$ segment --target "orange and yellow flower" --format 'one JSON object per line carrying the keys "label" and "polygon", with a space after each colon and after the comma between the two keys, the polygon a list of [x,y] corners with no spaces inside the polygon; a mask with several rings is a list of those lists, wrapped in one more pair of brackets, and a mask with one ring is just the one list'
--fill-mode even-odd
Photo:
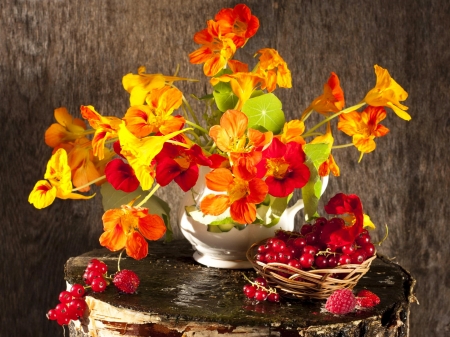
{"label": "orange and yellow flower", "polygon": [[268,192],[268,188],[265,182],[258,178],[242,179],[232,174],[230,170],[225,168],[219,168],[214,170],[206,175],[206,185],[210,190],[218,192],[227,192],[219,195],[211,194],[207,195],[201,202],[200,207],[203,213],[209,215],[219,215],[225,212],[229,206],[231,218],[236,222],[242,224],[252,224],[256,219],[256,205],[262,202],[265,198]]}
{"label": "orange and yellow flower", "polygon": [[202,45],[199,49],[189,54],[190,63],[195,64],[205,63],[203,68],[205,76],[214,76],[226,66],[228,60],[230,60],[234,55],[236,51],[236,46],[231,38],[224,36],[221,31],[221,27],[219,23],[212,20],[207,21],[207,28],[199,32],[194,35],[194,41],[198,44]]}
{"label": "orange and yellow flower", "polygon": [[181,80],[195,81],[191,79],[173,76],[168,76],[160,74],[146,74],[146,67],[142,66],[138,68],[138,74],[129,73],[123,77],[122,82],[124,88],[130,95],[130,106],[139,105],[143,105],[148,95],[152,90],[156,89],[160,89],[168,83]]}
{"label": "orange and yellow flower", "polygon": [[54,117],[58,123],[54,123],[46,130],[45,135],[45,143],[49,146],[53,148],[57,147],[61,144],[73,141],[79,138],[84,136],[86,128],[85,122],[78,118],[74,118],[70,115],[65,107],[62,107],[54,110]]}
{"label": "orange and yellow flower", "polygon": [[412,117],[405,111],[409,108],[399,102],[406,100],[409,94],[392,78],[387,70],[377,65],[374,66],[377,78],[375,87],[368,92],[364,99],[365,102],[369,105],[378,107],[382,107],[382,106],[391,108],[400,118],[409,121]]}
{"label": "orange and yellow flower", "polygon": [[286,62],[283,59],[275,49],[265,48],[258,51],[257,54],[261,54],[259,61],[259,66],[256,73],[262,76],[265,80],[262,85],[260,89],[267,89],[268,92],[271,92],[275,90],[277,85],[280,87],[288,88],[292,88],[292,82],[291,73],[287,66]]}
{"label": "orange and yellow flower", "polygon": [[119,127],[123,122],[122,120],[116,117],[105,117],[101,115],[97,112],[93,106],[81,106],[80,110],[83,118],[87,119],[92,128],[96,130],[92,142],[93,152],[100,160],[104,159],[105,155],[105,142],[109,139],[117,138],[117,131]]}
{"label": "orange and yellow flower", "polygon": [[117,251],[125,248],[127,255],[137,260],[139,260],[147,256],[148,252],[148,244],[146,240],[158,240],[166,233],[166,227],[161,217],[155,214],[149,214],[148,208],[137,207],[133,207],[129,205],[125,205],[118,209],[112,209],[105,212],[102,218],[105,232],[101,235],[99,240],[101,245],[112,251]]}
{"label": "orange and yellow flower", "polygon": [[303,121],[299,120],[292,120],[290,121],[285,123],[285,124],[281,133],[275,137],[282,141],[285,144],[292,141],[298,143],[302,145],[306,143],[304,139],[301,135],[304,133],[305,129],[305,125]]}
{"label": "orange and yellow flower", "polygon": [[390,130],[379,123],[386,118],[386,112],[384,107],[379,107],[369,106],[361,113],[355,111],[345,114],[339,115],[338,129],[342,131],[348,135],[353,137],[352,141],[354,145],[361,153],[361,158],[364,153],[369,153],[376,149],[376,144],[374,140],[377,137],[385,136]]}
{"label": "orange and yellow flower", "polygon": [[213,86],[221,82],[229,82],[231,86],[233,92],[239,99],[238,103],[235,109],[240,111],[245,103],[251,96],[254,91],[257,88],[258,84],[263,85],[265,79],[259,75],[254,73],[244,72],[238,72],[240,73],[229,74],[223,75],[219,77],[212,78],[210,81]]}
{"label": "orange and yellow flower", "polygon": [[185,122],[184,118],[180,116],[176,117],[172,115],[173,111],[181,106],[182,102],[182,92],[176,88],[165,86],[161,88],[152,90],[147,98],[147,105],[138,105],[130,107],[126,113],[124,119],[127,127],[135,136],[140,138],[147,136],[152,133],[158,133],[167,134],[181,129]]}
{"label": "orange and yellow flower", "polygon": [[340,85],[339,77],[333,72],[332,72],[327,82],[324,86],[323,90],[323,94],[313,100],[309,107],[303,112],[302,117],[303,118],[312,110],[314,110],[321,114],[326,115],[331,112],[334,113],[341,111],[345,105],[344,93]]}

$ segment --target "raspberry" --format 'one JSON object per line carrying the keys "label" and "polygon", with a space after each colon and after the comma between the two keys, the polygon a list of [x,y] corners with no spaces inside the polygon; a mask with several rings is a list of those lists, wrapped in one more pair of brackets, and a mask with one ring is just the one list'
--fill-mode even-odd
{"label": "raspberry", "polygon": [[140,281],[138,277],[133,271],[124,269],[124,270],[119,271],[114,277],[113,282],[116,287],[122,292],[131,294],[135,292],[136,292],[137,289]]}
{"label": "raspberry", "polygon": [[357,293],[357,304],[361,307],[372,307],[379,304],[380,303],[380,299],[377,295],[370,291],[365,289],[362,290]]}
{"label": "raspberry", "polygon": [[355,307],[356,303],[356,299],[351,290],[346,289],[335,290],[327,300],[325,307],[326,310],[334,314],[345,314],[351,312]]}

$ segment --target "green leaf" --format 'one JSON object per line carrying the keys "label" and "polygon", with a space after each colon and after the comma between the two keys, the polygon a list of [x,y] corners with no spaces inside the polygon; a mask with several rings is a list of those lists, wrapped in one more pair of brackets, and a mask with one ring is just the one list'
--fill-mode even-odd
{"label": "green leaf", "polygon": [[285,117],[282,108],[282,103],[273,93],[269,93],[267,94],[261,95],[250,99],[246,101],[242,109],[242,111],[249,117],[249,123],[248,127],[251,128],[258,125],[263,127],[266,129],[275,133],[279,133],[283,127],[285,122]]}
{"label": "green leaf", "polygon": [[319,216],[317,210],[318,204],[321,194],[322,183],[318,173],[318,169],[323,162],[329,157],[330,151],[329,145],[324,143],[317,144],[307,144],[304,148],[306,156],[305,164],[307,165],[310,171],[310,177],[306,185],[302,189],[302,197],[304,201],[304,208],[305,220],[309,221],[313,218]]}
{"label": "green leaf", "polygon": [[257,220],[253,223],[257,223],[265,226],[266,227],[270,227],[274,226],[278,224],[279,220],[283,213],[286,209],[289,201],[292,195],[284,198],[279,198],[268,195],[262,204],[257,205]]}
{"label": "green leaf", "polygon": [[[111,184],[106,183],[101,186],[102,204],[105,211],[112,209],[120,209],[122,205],[125,205],[137,197],[143,198],[144,196],[150,192],[144,192],[140,187],[135,191],[128,193],[114,189]],[[149,214],[158,214],[163,220],[167,229],[165,239],[166,243],[171,240],[173,234],[170,222],[170,212],[171,210],[169,206],[165,201],[154,195],[146,202],[141,206],[149,209]],[[139,204],[139,199],[137,199],[135,204]]]}
{"label": "green leaf", "polygon": [[230,109],[234,109],[236,106],[239,99],[233,92],[231,89],[231,84],[223,82],[219,82],[218,84],[214,86],[214,90],[213,95],[217,106],[220,111],[224,112]]}

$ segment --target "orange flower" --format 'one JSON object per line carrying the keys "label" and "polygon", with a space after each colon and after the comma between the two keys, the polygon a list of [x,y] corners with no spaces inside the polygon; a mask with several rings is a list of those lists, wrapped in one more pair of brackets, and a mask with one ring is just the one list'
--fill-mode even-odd
{"label": "orange flower", "polygon": [[265,48],[258,51],[257,53],[261,54],[259,61],[259,66],[256,72],[258,74],[265,78],[265,82],[262,84],[261,89],[267,88],[268,92],[273,92],[276,88],[277,83],[279,87],[290,88],[292,87],[291,73],[287,66],[286,62],[283,59],[275,49]]}
{"label": "orange flower", "polygon": [[263,180],[256,178],[245,180],[233,175],[230,170],[223,168],[219,168],[214,170],[206,175],[206,184],[209,189],[218,192],[226,192],[226,194],[219,195],[211,194],[207,195],[202,201],[200,207],[204,214],[213,215],[221,215],[229,206],[231,216],[234,221],[241,224],[252,224],[256,219],[256,205],[262,202],[265,198],[268,192],[268,188]]}
{"label": "orange flower", "polygon": [[382,107],[377,107],[369,106],[361,113],[355,111],[345,114],[339,115],[338,129],[350,136],[353,136],[353,143],[361,153],[361,160],[363,153],[371,152],[376,149],[375,137],[379,137],[383,136],[389,132],[389,129],[379,124],[386,116],[386,110]]}
{"label": "orange flower", "polygon": [[[335,161],[331,153],[330,154],[326,161],[321,164],[319,168],[318,172],[321,177],[327,176],[332,172],[334,176],[340,176],[340,170]],[[330,151],[334,143],[334,139],[331,132],[331,124],[329,121],[327,124],[327,130],[325,134],[321,136],[316,137],[315,139],[311,141],[311,144],[315,144],[322,143],[328,144]]]}
{"label": "orange flower", "polygon": [[333,72],[332,72],[326,84],[324,85],[323,94],[315,99],[307,109],[302,113],[302,118],[308,114],[311,110],[315,110],[321,114],[326,115],[331,112],[335,113],[341,111],[345,105],[344,93],[340,86],[340,82],[338,76]]}
{"label": "orange flower", "polygon": [[250,98],[253,92],[257,87],[258,83],[263,85],[264,81],[264,78],[257,74],[253,73],[243,72],[238,73],[229,74],[218,77],[212,78],[210,81],[213,86],[220,82],[230,82],[231,88],[233,92],[239,99],[237,106],[236,105],[235,110],[241,110],[246,101]]}
{"label": "orange flower", "polygon": [[220,24],[210,19],[207,23],[208,28],[196,33],[194,36],[194,41],[198,44],[203,45],[199,49],[189,54],[190,63],[195,64],[199,64],[204,63],[204,72],[206,76],[213,76],[223,69],[227,63],[234,55],[236,51],[236,46],[231,39],[222,35]]}
{"label": "orange flower", "polygon": [[383,106],[391,108],[400,118],[408,121],[412,118],[405,110],[409,109],[399,102],[406,100],[409,94],[392,78],[387,70],[377,65],[374,66],[377,79],[375,87],[368,92],[364,100],[368,105],[375,106]]}
{"label": "orange flower", "polygon": [[259,21],[257,17],[251,14],[251,10],[244,4],[239,4],[232,8],[226,8],[221,10],[216,14],[215,19],[222,28],[222,33],[227,36],[230,36],[237,48],[243,47],[249,38],[255,34],[259,27]]}
{"label": "orange flower", "polygon": [[94,136],[92,140],[93,151],[95,156],[97,156],[100,160],[104,159],[105,155],[105,143],[107,139],[117,138],[117,131],[119,127],[123,122],[121,119],[114,117],[105,117],[101,115],[97,112],[93,106],[81,106],[80,110],[83,117],[88,120],[92,128],[96,129]]}
{"label": "orange flower", "polygon": [[191,81],[195,81],[195,80],[173,76],[168,76],[160,74],[146,74],[146,67],[142,66],[138,68],[138,74],[129,73],[123,77],[122,82],[123,86],[126,91],[130,93],[130,106],[138,105],[142,105],[145,101],[148,93],[155,89],[159,89],[163,87],[166,83],[170,83],[174,81],[184,80]]}
{"label": "orange flower", "polygon": [[77,139],[83,137],[86,127],[85,123],[80,119],[74,118],[70,115],[65,107],[62,107],[54,110],[54,116],[58,123],[54,123],[46,130],[45,135],[45,141],[48,146],[54,148],[60,145],[60,144],[69,142]]}
{"label": "orange flower", "polygon": [[126,113],[124,119],[127,127],[136,137],[144,137],[152,133],[158,133],[167,134],[181,129],[185,121],[183,117],[179,118],[172,116],[173,111],[181,106],[182,102],[182,92],[176,88],[173,88],[169,86],[164,86],[163,88],[152,90],[147,98],[148,105],[131,106]]}
{"label": "orange flower", "polygon": [[275,137],[282,141],[285,145],[289,142],[293,141],[302,145],[306,143],[304,139],[301,135],[303,134],[305,130],[305,126],[303,121],[299,120],[292,120],[284,124],[283,130],[281,134],[276,136]]}
{"label": "orange flower", "polygon": [[137,260],[139,260],[147,256],[148,252],[148,244],[146,240],[158,240],[165,234],[166,228],[161,217],[155,214],[148,214],[148,209],[140,207],[133,207],[129,205],[124,205],[119,209],[112,209],[105,212],[102,218],[105,232],[101,235],[99,240],[101,245],[112,251],[117,251],[126,248],[127,255]]}

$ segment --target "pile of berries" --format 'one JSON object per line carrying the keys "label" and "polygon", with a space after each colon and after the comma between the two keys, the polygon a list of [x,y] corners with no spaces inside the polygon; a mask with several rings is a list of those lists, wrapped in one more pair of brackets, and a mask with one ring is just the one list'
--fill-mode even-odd
{"label": "pile of berries", "polygon": [[325,244],[321,236],[323,227],[329,222],[340,222],[342,226],[345,226],[344,220],[340,218],[333,218],[329,220],[321,217],[315,220],[314,224],[305,224],[301,227],[300,232],[287,232],[281,230],[277,232],[275,237],[270,238],[262,245],[258,246],[257,253],[255,257],[256,260],[264,263],[270,263],[274,262],[286,264],[290,266],[301,270],[322,269],[330,269],[340,265],[353,264],[360,264],[375,254],[375,246],[370,242],[371,238],[367,230],[363,230],[353,243],[339,247]]}
{"label": "pile of berries", "polygon": [[279,293],[277,293],[275,289],[268,286],[267,281],[262,277],[256,277],[253,282],[247,279],[250,282],[243,286],[243,291],[246,297],[250,299],[254,299],[258,301],[264,301],[266,300],[270,302],[280,302],[280,297]]}
{"label": "pile of berries", "polygon": [[348,289],[339,289],[332,293],[330,297],[327,300],[325,307],[326,310],[331,313],[341,315],[346,314],[352,311],[357,307],[362,308],[367,308],[372,307],[380,303],[380,299],[377,295],[372,292],[368,290],[361,290],[355,297],[352,291]]}
{"label": "pile of berries", "polygon": [[59,325],[66,325],[72,320],[76,320],[84,316],[85,310],[86,312],[87,305],[83,297],[85,293],[84,287],[80,284],[74,284],[69,291],[62,291],[59,296],[60,303],[53,309],[49,310],[47,314],[48,319],[52,320],[56,320]]}
{"label": "pile of berries", "polygon": [[94,292],[103,292],[106,288],[109,283],[107,280],[107,272],[108,268],[106,264],[96,259],[92,259],[89,263],[83,275],[83,279],[86,285],[90,286]]}

